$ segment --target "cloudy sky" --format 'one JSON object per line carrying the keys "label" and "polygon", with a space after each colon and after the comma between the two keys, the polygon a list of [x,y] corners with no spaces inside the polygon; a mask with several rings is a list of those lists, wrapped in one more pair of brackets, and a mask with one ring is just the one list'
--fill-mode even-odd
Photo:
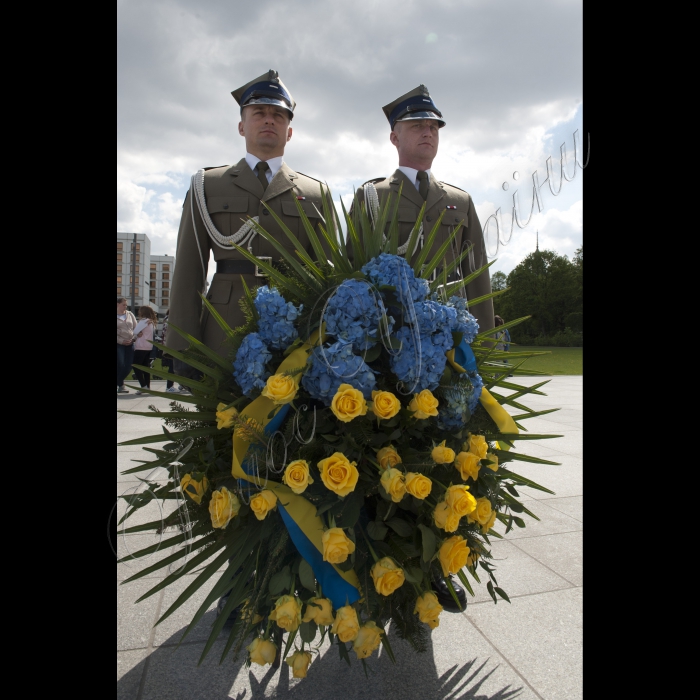
{"label": "cloudy sky", "polygon": [[[236,163],[244,154],[244,140],[236,133],[240,114],[230,92],[271,68],[276,69],[298,103],[284,160],[294,169],[329,183],[335,198],[350,202],[353,190],[369,178],[390,175],[399,163],[381,107],[423,82],[448,122],[440,134],[440,148],[432,168],[435,176],[472,194],[483,226],[500,206],[504,228],[498,243],[493,218],[489,230],[489,254],[498,259],[492,270],[509,271],[535,247],[537,230],[541,247],[571,256],[582,243],[582,170],[573,160],[575,130],[580,138],[579,160],[586,165],[588,137],[582,127],[582,0],[433,0],[429,3],[410,0],[357,0],[353,3],[268,0],[201,0],[197,3],[180,0],[118,0],[118,74],[117,231],[146,233],[152,240],[152,254],[175,254],[178,225],[191,174],[202,167]],[[518,197],[520,223],[527,221],[533,197],[533,172],[541,185],[547,176],[546,161],[550,156],[554,177],[540,188],[541,213],[536,203],[529,225],[511,229],[513,196]],[[560,145],[566,144],[569,178],[554,197],[560,186]]]}

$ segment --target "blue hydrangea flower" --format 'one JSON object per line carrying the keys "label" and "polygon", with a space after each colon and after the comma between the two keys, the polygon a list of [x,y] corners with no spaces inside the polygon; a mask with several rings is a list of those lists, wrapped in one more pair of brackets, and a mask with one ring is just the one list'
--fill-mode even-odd
{"label": "blue hydrangea flower", "polygon": [[469,417],[477,408],[483,387],[483,380],[477,372],[471,372],[467,374],[461,374],[454,388],[444,390],[440,400],[439,413],[437,420],[438,428],[445,430],[459,430],[464,426]]}
{"label": "blue hydrangea flower", "polygon": [[451,331],[463,333],[463,338],[469,345],[473,342],[479,330],[479,325],[476,319],[468,310],[467,305],[467,300],[461,297],[453,296],[448,300],[448,306],[454,308],[457,317],[452,321]]}
{"label": "blue hydrangea flower", "polygon": [[[326,309],[324,320],[326,324],[326,331],[329,335],[352,343],[354,352],[362,352],[366,350],[380,338],[379,328],[380,314],[386,312],[383,304],[380,299],[375,300],[375,296],[366,282],[361,280],[347,279],[339,286],[330,300]],[[388,316],[389,333],[393,327],[394,319]]]}
{"label": "blue hydrangea flower", "polygon": [[233,364],[234,368],[233,375],[244,394],[249,397],[254,389],[263,389],[271,373],[266,370],[266,363],[270,361],[272,356],[259,333],[250,333],[245,337],[238,350]]}
{"label": "blue hydrangea flower", "polygon": [[307,361],[309,366],[301,381],[302,386],[313,398],[323,401],[326,406],[330,406],[340,384],[346,383],[361,391],[366,399],[370,399],[372,392],[377,387],[374,373],[362,359],[352,353],[352,344],[344,340],[340,340],[322,351],[320,347],[315,348]]}
{"label": "blue hydrangea flower", "polygon": [[277,289],[270,289],[267,285],[258,289],[254,302],[255,307],[259,315],[258,330],[261,338],[269,347],[277,349],[285,349],[298,338],[298,332],[294,325],[294,322],[303,308],[303,305],[298,308],[291,302],[286,302]]}
{"label": "blue hydrangea flower", "polygon": [[438,387],[446,364],[446,350],[452,347],[452,338],[450,329],[432,336],[419,334],[418,339],[420,343],[420,362],[414,339],[414,335],[408,326],[403,326],[395,335],[403,344],[400,352],[392,357],[391,362],[392,371],[405,385],[407,390],[417,393],[425,389],[433,390]]}
{"label": "blue hydrangea flower", "polygon": [[417,325],[421,335],[430,335],[438,331],[442,331],[446,329],[451,331],[452,326],[457,323],[457,312],[454,308],[446,306],[434,300],[429,300],[415,303],[407,315],[407,321],[412,324]]}
{"label": "blue hydrangea flower", "polygon": [[425,300],[429,293],[429,285],[427,281],[421,278],[416,278],[412,268],[404,258],[391,254],[383,253],[368,262],[361,270],[374,285],[379,286],[386,285],[396,287],[399,298],[406,304],[409,298],[415,302]]}

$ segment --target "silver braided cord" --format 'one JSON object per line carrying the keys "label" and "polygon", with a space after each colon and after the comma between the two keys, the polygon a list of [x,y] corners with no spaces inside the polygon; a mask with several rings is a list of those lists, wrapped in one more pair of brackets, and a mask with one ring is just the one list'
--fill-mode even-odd
{"label": "silver braided cord", "polygon": [[194,192],[200,214],[208,234],[215,244],[224,249],[230,250],[233,243],[243,246],[247,243],[249,248],[252,246],[252,241],[256,234],[252,221],[259,223],[259,217],[255,216],[252,220],[247,220],[236,233],[229,236],[225,236],[218,231],[207,209],[204,187],[204,170],[200,169],[192,178],[192,188]]}
{"label": "silver braided cord", "polygon": [[[364,185],[364,195],[366,210],[373,228],[378,218],[380,208],[378,193],[374,184],[370,182]],[[423,224],[421,221],[419,232],[413,252],[411,254],[411,258],[419,248],[423,246]],[[398,255],[404,256],[408,249],[408,241],[403,245],[398,247],[397,251]],[[386,244],[387,238],[383,233],[383,243]]]}

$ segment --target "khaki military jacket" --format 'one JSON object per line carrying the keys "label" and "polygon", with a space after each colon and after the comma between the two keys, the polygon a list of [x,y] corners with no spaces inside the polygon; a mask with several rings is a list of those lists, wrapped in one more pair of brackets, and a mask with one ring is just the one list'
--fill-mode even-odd
{"label": "khaki military jacket", "polygon": [[[303,246],[315,257],[294,201],[303,196],[300,204],[315,226],[321,220],[313,205],[322,211],[320,182],[303,174],[294,172],[284,162],[265,191],[244,158],[235,165],[207,169],[204,175],[204,188],[208,211],[218,231],[226,237],[236,233],[249,217],[259,216],[259,223],[291,252],[294,247],[270,213],[274,211],[297,237]],[[196,235],[193,220],[190,189],[185,199],[178,235],[176,259],[170,305],[169,324],[178,326],[216,351],[225,354],[223,346],[224,333],[202,304],[199,294],[204,288],[205,278],[197,240],[206,266],[212,249],[216,262],[227,259],[246,260],[235,248],[222,248],[210,238],[195,201],[193,206]],[[242,325],[245,319],[238,302],[243,295],[241,275],[216,272],[206,297],[232,328]],[[267,255],[277,262],[282,255],[267,241],[257,234],[252,243],[252,253],[258,257]],[[176,350],[187,349],[188,343],[172,328],[167,336],[166,345]],[[242,275],[249,288],[267,284],[266,278],[248,274]]]}
{"label": "khaki military jacket", "polygon": [[[424,236],[426,240],[441,212],[446,211],[428,259],[432,257],[446,240],[453,228],[463,220],[463,225],[446,254],[447,264],[457,257],[463,249],[473,243],[473,252],[462,261],[458,271],[448,279],[454,282],[459,274],[462,279],[488,262],[480,223],[471,196],[466,192],[454,186],[438,181],[432,176],[429,188],[424,219]],[[424,201],[417,189],[401,170],[397,169],[391,177],[371,180],[377,190],[381,206],[391,192],[393,203],[398,195],[399,187],[403,185],[398,211],[399,227],[399,245],[406,244]],[[492,299],[468,308],[480,324],[480,332],[494,328],[494,315]],[[490,278],[487,270],[466,287],[467,298],[472,300],[492,292]],[[364,204],[364,185],[358,189],[353,207],[359,202]]]}

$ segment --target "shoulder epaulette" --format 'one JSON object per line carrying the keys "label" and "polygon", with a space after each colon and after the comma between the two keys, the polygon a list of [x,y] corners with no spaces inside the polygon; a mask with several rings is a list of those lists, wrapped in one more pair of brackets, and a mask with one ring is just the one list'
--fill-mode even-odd
{"label": "shoulder epaulette", "polygon": [[215,169],[226,168],[231,167],[231,165],[224,165],[220,166],[214,166],[204,167],[203,169],[205,172],[211,170]]}
{"label": "shoulder epaulette", "polygon": [[443,181],[442,184],[453,188],[463,192],[466,194],[470,194],[461,188],[453,185],[449,183],[447,183]]}
{"label": "shoulder epaulette", "polygon": [[301,175],[305,177],[321,184],[325,186],[325,183],[313,177],[299,171],[294,171],[296,174]]}
{"label": "shoulder epaulette", "polygon": [[378,177],[380,178],[376,178],[366,181],[362,186],[369,183],[375,184],[384,181],[388,179],[388,177]]}

